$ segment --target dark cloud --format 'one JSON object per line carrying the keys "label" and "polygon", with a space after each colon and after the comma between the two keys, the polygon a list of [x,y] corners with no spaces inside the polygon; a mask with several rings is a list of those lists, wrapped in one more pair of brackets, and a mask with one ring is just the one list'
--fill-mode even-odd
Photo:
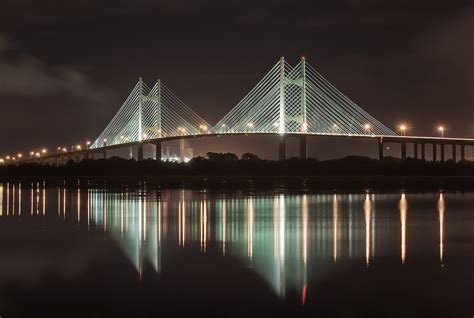
{"label": "dark cloud", "polygon": [[104,102],[105,96],[102,90],[95,88],[86,75],[72,67],[66,66],[61,66],[51,67],[41,60],[33,56],[21,54],[13,60],[7,59],[7,51],[14,49],[6,36],[0,34],[0,94],[29,95],[44,95],[64,92],[84,100],[96,102]]}

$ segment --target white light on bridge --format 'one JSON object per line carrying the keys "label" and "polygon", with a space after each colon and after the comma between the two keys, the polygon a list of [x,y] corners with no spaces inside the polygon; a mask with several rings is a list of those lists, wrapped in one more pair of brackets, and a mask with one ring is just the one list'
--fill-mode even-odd
{"label": "white light on bridge", "polygon": [[408,129],[406,124],[401,124],[399,125],[399,129],[400,131],[402,136],[405,136],[406,130]]}
{"label": "white light on bridge", "polygon": [[440,126],[439,125],[438,130],[440,133],[442,138],[444,138],[445,131],[445,127],[444,126]]}
{"label": "white light on bridge", "polygon": [[305,132],[307,131],[307,126],[308,126],[306,122],[305,121],[302,125],[302,129],[304,133]]}

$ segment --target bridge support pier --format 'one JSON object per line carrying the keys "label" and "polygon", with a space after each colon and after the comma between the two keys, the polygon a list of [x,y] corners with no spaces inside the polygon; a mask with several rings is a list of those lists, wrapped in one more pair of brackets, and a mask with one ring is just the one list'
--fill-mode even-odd
{"label": "bridge support pier", "polygon": [[384,156],[383,151],[384,145],[382,136],[379,140],[378,147],[378,156],[379,160],[382,160]]}
{"label": "bridge support pier", "polygon": [[426,153],[426,145],[425,143],[421,143],[421,158],[422,160],[426,160],[425,151]]}
{"label": "bridge support pier", "polygon": [[282,161],[286,159],[286,138],[284,135],[280,135],[279,138],[279,160]]}
{"label": "bridge support pier", "polygon": [[185,158],[185,141],[184,139],[180,139],[179,142],[179,151],[180,161],[183,162],[184,162]]}
{"label": "bridge support pier", "polygon": [[303,159],[307,159],[307,135],[301,135],[300,138],[300,158]]}
{"label": "bridge support pier", "polygon": [[162,148],[161,141],[156,141],[152,143],[155,145],[155,160],[160,161],[161,161],[162,157]]}
{"label": "bridge support pier", "polygon": [[464,161],[465,159],[465,146],[467,145],[462,144],[461,147],[461,161]]}
{"label": "bridge support pier", "polygon": [[457,160],[456,155],[456,144],[452,144],[452,159],[455,164]]}
{"label": "bridge support pier", "polygon": [[444,162],[445,160],[445,144],[441,143],[443,144],[440,144],[441,150],[441,162]]}
{"label": "bridge support pier", "polygon": [[432,145],[432,152],[433,162],[436,162],[437,160],[437,145],[438,144],[434,143]]}
{"label": "bridge support pier", "polygon": [[103,154],[103,159],[107,159],[107,152],[105,149],[102,154]]}
{"label": "bridge support pier", "polygon": [[403,141],[401,143],[401,159],[406,159],[406,143],[407,142]]}
{"label": "bridge support pier", "polygon": [[137,161],[140,161],[144,159],[143,156],[144,158],[143,149],[143,144],[141,143],[138,144],[137,155]]}
{"label": "bridge support pier", "polygon": [[416,141],[413,145],[414,147],[414,158],[417,159],[418,159],[418,144]]}

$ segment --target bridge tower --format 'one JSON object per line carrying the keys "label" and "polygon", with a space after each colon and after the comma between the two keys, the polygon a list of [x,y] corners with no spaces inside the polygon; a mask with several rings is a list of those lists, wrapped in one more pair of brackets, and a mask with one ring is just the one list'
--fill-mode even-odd
{"label": "bridge tower", "polygon": [[[279,160],[284,160],[286,157],[286,137],[283,135],[287,132],[294,132],[300,134],[298,137],[300,141],[300,158],[307,159],[307,137],[308,129],[306,107],[306,64],[305,57],[302,57],[299,65],[300,73],[296,73],[292,70],[286,77],[285,72],[285,61],[283,56],[280,60],[279,105],[279,132],[280,136],[279,145]],[[292,101],[295,95],[299,94],[300,96],[299,107],[294,107]],[[287,129],[287,118],[291,121],[296,122],[298,127],[290,127]],[[287,86],[293,86],[300,89],[286,89]],[[286,109],[287,104],[289,104],[289,109]],[[285,103],[288,98],[289,103]]]}
{"label": "bridge tower", "polygon": [[155,160],[161,161],[162,155],[162,147],[160,137],[161,139],[161,132],[162,112],[161,106],[162,102],[161,85],[161,81],[162,80],[158,79],[152,91],[153,96],[146,96],[146,99],[152,102],[156,105],[156,122],[154,126],[147,128],[151,131],[155,133],[156,139],[152,142],[155,146]]}
{"label": "bridge tower", "polygon": [[143,160],[143,142],[142,144],[143,138],[143,101],[144,99],[143,80],[140,76],[139,81],[139,86],[138,91],[139,89],[138,104],[138,141],[139,141],[137,153],[137,159],[139,160]]}
{"label": "bridge tower", "polygon": [[280,64],[279,87],[279,120],[278,124],[279,128],[279,160],[284,160],[286,156],[286,139],[284,135],[285,131],[285,62],[284,57],[280,57]]}
{"label": "bridge tower", "polygon": [[304,55],[301,59],[301,92],[300,90],[301,98],[301,110],[302,118],[301,131],[302,135],[300,137],[300,157],[306,159],[307,157],[307,127],[306,104],[306,63]]}
{"label": "bridge tower", "polygon": [[[139,115],[139,140],[140,142],[138,146],[138,160],[143,160],[143,139],[150,139],[153,137],[155,140],[151,143],[155,145],[155,160],[161,160],[161,141],[157,139],[161,137],[161,120],[162,116],[161,111],[161,81],[162,80],[158,79],[155,85],[151,90],[149,94],[146,94],[143,90],[141,84],[139,87],[140,92],[139,99],[139,114],[146,112],[145,106],[147,102],[151,102],[151,105],[153,105],[151,112],[155,112],[155,119],[153,122],[147,123],[152,126],[144,126],[143,123],[142,117],[143,116]],[[152,135],[145,134],[143,130],[153,133]],[[139,83],[142,83],[141,77]]]}

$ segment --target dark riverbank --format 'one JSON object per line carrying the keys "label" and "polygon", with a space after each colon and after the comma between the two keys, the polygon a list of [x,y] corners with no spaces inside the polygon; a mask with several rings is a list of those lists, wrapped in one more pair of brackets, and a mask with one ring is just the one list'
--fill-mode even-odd
{"label": "dark riverbank", "polygon": [[34,164],[24,164],[17,166],[0,167],[0,180],[35,180],[80,179],[95,183],[103,183],[105,179],[110,184],[127,184],[132,185],[144,180],[150,185],[159,187],[216,188],[230,188],[255,189],[259,188],[284,189],[349,189],[389,189],[426,190],[474,190],[474,163],[466,161],[458,162],[430,162],[413,159],[400,160],[395,158],[387,158],[380,160],[363,157],[348,157],[336,160],[320,161],[316,159],[302,159],[294,158],[283,161],[275,161],[263,160],[250,154],[239,160],[232,154],[210,154],[209,159],[198,157],[187,163],[159,162],[152,160],[137,161],[114,158],[103,160],[85,160],[78,163],[70,162],[66,165],[58,167]]}

